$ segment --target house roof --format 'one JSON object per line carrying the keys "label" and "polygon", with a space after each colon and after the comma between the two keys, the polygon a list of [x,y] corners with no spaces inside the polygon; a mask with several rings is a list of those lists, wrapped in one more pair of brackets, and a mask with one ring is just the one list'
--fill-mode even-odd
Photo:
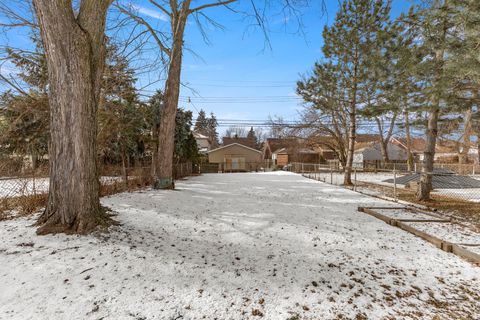
{"label": "house roof", "polygon": [[290,147],[299,143],[298,139],[294,138],[268,138],[266,141],[266,147],[269,148],[272,153],[284,148]]}
{"label": "house roof", "polygon": [[245,137],[223,137],[223,145],[225,146],[236,143],[241,145],[246,146],[250,148],[255,149],[256,145],[255,146],[255,141],[249,138]]}
{"label": "house roof", "polygon": [[356,137],[356,142],[359,143],[368,143],[377,142],[381,141],[381,136],[377,134],[357,134]]}
{"label": "house roof", "polygon": [[[425,148],[426,143],[424,139],[422,138],[411,138],[411,148],[412,152],[416,153],[423,152]],[[407,147],[407,142],[405,137],[393,137],[392,142],[398,144],[404,148],[406,149]]]}
{"label": "house roof", "polygon": [[262,152],[253,148],[251,148],[247,146],[243,145],[239,143],[232,143],[227,145],[208,151],[208,153],[218,152],[217,151],[228,148],[232,146],[236,145],[249,150],[257,152],[261,154]]}
{"label": "house roof", "polygon": [[[442,140],[438,139],[435,149],[435,153],[458,153],[458,142],[451,140],[445,140],[447,139]],[[426,146],[426,142],[424,138],[416,137],[411,139],[411,146],[412,152],[416,153],[420,153],[424,152]],[[394,137],[392,142],[398,144],[404,148],[407,146],[406,139],[405,137]]]}
{"label": "house roof", "polygon": [[300,154],[318,154],[318,152],[312,149],[308,148],[294,148],[288,147],[286,148],[282,148],[277,150],[272,153],[275,154],[295,154],[293,153]]}
{"label": "house roof", "polygon": [[193,134],[194,138],[197,139],[209,139],[209,137],[200,133],[194,131]]}

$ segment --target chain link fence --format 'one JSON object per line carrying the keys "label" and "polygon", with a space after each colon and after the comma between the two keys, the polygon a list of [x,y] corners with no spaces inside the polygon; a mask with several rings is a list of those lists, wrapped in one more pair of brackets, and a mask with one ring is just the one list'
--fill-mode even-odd
{"label": "chain link fence", "polygon": [[[405,201],[452,213],[480,226],[480,166],[472,164],[465,165],[453,164],[435,164],[432,174],[433,191],[431,193],[431,200],[426,202],[419,201],[416,196],[418,183],[421,176],[420,172],[408,171],[405,165],[399,164],[389,164],[385,166],[372,168],[364,167],[363,163],[354,164],[351,177],[351,184],[346,185],[344,181],[344,171],[336,164],[327,165],[300,163],[291,163],[285,169],[289,171],[301,174],[308,178],[356,191],[372,196],[384,198],[395,201]],[[417,164],[418,171],[422,167]]]}
{"label": "chain link fence", "polygon": [[[24,170],[21,165],[17,166],[14,161],[0,162],[0,220],[19,215],[35,212],[46,204],[49,188],[48,167],[44,165],[33,170],[32,169]],[[100,175],[99,179],[101,196],[105,196],[127,191],[131,191],[151,186],[153,183],[152,166],[137,166],[125,168],[121,166],[111,165],[101,165],[99,168]],[[175,179],[180,179],[197,173],[199,168],[191,163],[181,163],[174,165],[173,175]]]}

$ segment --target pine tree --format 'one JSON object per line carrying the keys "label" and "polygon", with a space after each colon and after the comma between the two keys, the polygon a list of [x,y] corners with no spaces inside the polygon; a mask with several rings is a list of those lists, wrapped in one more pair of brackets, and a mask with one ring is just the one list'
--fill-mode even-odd
{"label": "pine tree", "polygon": [[219,144],[218,139],[218,131],[217,133],[218,122],[215,115],[212,112],[207,120],[207,135],[209,138],[212,148],[216,148]]}
{"label": "pine tree", "polygon": [[[303,91],[313,84],[320,83],[322,87],[317,96],[313,96],[310,92],[304,92],[332,114],[332,120],[340,119],[348,129],[346,133],[341,132],[338,123],[333,124],[338,127],[334,129],[340,147],[344,147],[341,137],[345,135],[348,139],[346,151],[344,185],[352,185],[351,177],[357,129],[357,120],[359,110],[368,102],[368,85],[372,83],[371,74],[376,70],[375,61],[384,43],[384,35],[388,26],[390,17],[390,1],[386,2],[378,0],[344,0],[336,16],[334,24],[323,31],[324,45],[322,49],[327,62],[317,63],[315,72],[324,75],[304,82],[305,86],[299,86],[298,91]],[[336,110],[345,110],[347,117],[335,117]],[[320,79],[326,74],[328,80]]]}
{"label": "pine tree", "polygon": [[176,118],[175,141],[175,151],[174,158],[176,163],[195,162],[198,160],[199,156],[198,151],[198,147],[191,131],[192,121],[192,112],[179,108],[177,112]]}
{"label": "pine tree", "polygon": [[453,78],[451,73],[446,72],[446,64],[449,53],[448,44],[456,27],[452,19],[453,10],[448,0],[432,1],[430,6],[421,9],[414,13],[410,12],[411,28],[417,31],[417,37],[421,42],[417,49],[417,53],[421,58],[421,63],[417,64],[416,78],[421,85],[421,91],[424,102],[424,109],[427,114],[426,135],[426,141],[421,178],[417,192],[417,200],[430,200],[430,193],[432,189],[432,178],[434,167],[435,151],[439,128],[439,121],[442,115],[447,115],[451,112],[452,102],[452,90]]}
{"label": "pine tree", "polygon": [[254,127],[251,127],[247,135],[247,139],[248,139],[250,144],[256,148],[258,145],[258,140],[256,136],[256,134],[253,128]]}
{"label": "pine tree", "polygon": [[209,132],[208,123],[208,119],[207,119],[205,111],[202,109],[200,109],[195,123],[194,130],[195,132],[208,136],[208,130]]}
{"label": "pine tree", "polygon": [[31,38],[36,50],[32,52],[18,51],[6,48],[6,60],[10,61],[19,71],[17,75],[28,89],[28,92],[8,90],[0,98],[0,102],[1,106],[0,110],[1,114],[5,120],[5,124],[0,130],[0,144],[6,153],[22,156],[30,155],[33,169],[37,167],[38,159],[44,157],[48,152],[49,126],[49,108],[47,92],[48,82],[48,75],[45,55],[39,34],[35,32],[31,34]]}
{"label": "pine tree", "polygon": [[102,155],[104,162],[117,163],[122,163],[124,180],[127,184],[127,167],[130,166],[131,159],[137,159],[143,155],[144,150],[143,146],[147,133],[147,124],[145,121],[145,106],[139,101],[135,86],[134,70],[129,65],[125,57],[120,54],[117,46],[110,44],[107,48],[107,57],[102,96],[102,102],[99,107],[98,112],[98,136],[97,144],[99,153]]}

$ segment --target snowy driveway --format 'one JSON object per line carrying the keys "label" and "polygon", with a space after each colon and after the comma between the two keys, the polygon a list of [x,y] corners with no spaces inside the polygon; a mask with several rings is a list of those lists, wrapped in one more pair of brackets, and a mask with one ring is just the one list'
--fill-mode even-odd
{"label": "snowy driveway", "polygon": [[106,235],[82,237],[60,235],[37,237],[30,225],[34,220],[21,219],[0,222],[0,319],[293,319],[432,319],[435,314],[441,319],[480,319],[480,269],[413,236],[356,210],[359,205],[387,204],[365,196],[291,174],[282,172],[269,174],[210,174],[178,182],[176,191],[150,191],[122,194],[104,198],[102,202],[118,213],[117,220],[123,223]]}

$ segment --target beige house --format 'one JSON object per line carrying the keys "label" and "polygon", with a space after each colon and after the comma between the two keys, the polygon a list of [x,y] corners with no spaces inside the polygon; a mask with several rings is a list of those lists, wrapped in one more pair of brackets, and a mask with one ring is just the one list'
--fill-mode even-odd
{"label": "beige house", "polygon": [[209,151],[211,150],[211,143],[209,137],[204,135],[197,132],[193,132],[193,135],[196,141],[199,153],[201,154],[205,154]]}
{"label": "beige house", "polygon": [[234,143],[209,151],[208,154],[209,162],[212,163],[218,164],[219,168],[219,172],[229,172],[250,171],[257,170],[260,168],[262,161],[262,152],[238,143]]}

